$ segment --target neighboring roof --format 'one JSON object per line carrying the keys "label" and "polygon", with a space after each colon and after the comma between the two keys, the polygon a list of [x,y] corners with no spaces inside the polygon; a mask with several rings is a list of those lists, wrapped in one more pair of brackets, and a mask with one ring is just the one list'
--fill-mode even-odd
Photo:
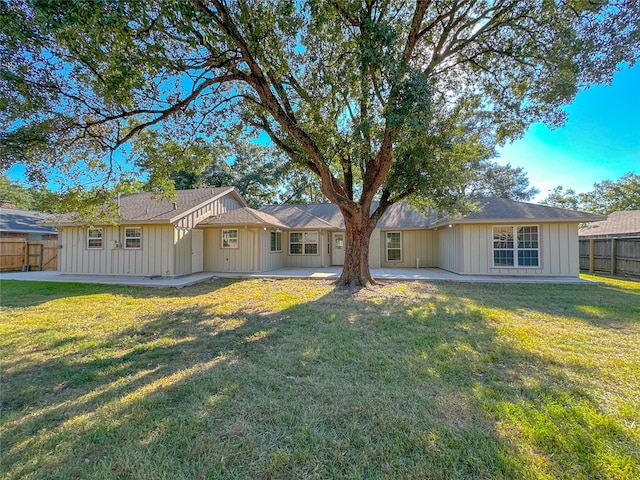
{"label": "neighboring roof", "polygon": [[578,233],[580,237],[605,237],[628,236],[640,236],[640,210],[633,210],[629,211],[620,211],[614,212],[608,215],[606,220],[594,222],[587,225],[579,229]]}
{"label": "neighboring roof", "polygon": [[255,224],[273,226],[279,228],[288,228],[286,224],[281,223],[277,218],[264,212],[258,211],[249,207],[243,207],[243,208],[232,210],[216,216],[212,216],[198,224],[198,226],[229,225],[257,225]]}
{"label": "neighboring roof", "polygon": [[40,225],[39,223],[49,218],[51,216],[45,213],[27,210],[23,210],[11,208],[0,208],[0,231],[7,232],[42,234],[57,234],[57,230],[49,226]]}
{"label": "neighboring roof", "polygon": [[607,217],[587,212],[576,211],[500,198],[487,197],[474,200],[479,210],[463,217],[445,219],[437,224],[453,224],[499,222],[537,221],[542,222],[571,222],[580,223],[604,220]]}
{"label": "neighboring roof", "polygon": [[[172,223],[201,205],[232,192],[240,204],[247,205],[234,187],[206,187],[196,189],[176,191],[178,201],[174,202],[163,198],[158,198],[156,194],[148,192],[138,193],[121,197],[118,201],[120,216],[117,220],[121,223]],[[53,221],[58,224],[76,224],[71,213],[54,217]]]}

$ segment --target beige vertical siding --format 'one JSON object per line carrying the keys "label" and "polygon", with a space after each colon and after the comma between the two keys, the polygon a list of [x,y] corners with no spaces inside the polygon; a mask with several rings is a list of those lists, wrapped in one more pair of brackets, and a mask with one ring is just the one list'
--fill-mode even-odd
{"label": "beige vertical siding", "polygon": [[256,271],[258,267],[256,256],[256,245],[258,241],[259,230],[256,228],[232,227],[225,227],[224,229],[238,229],[238,249],[222,249],[222,228],[204,228],[204,270],[210,272],[249,272]]}
{"label": "beige vertical siding", "polygon": [[434,249],[436,260],[436,265],[440,268],[456,273],[460,273],[461,254],[460,250],[460,239],[461,233],[459,225],[449,228],[445,226],[433,231],[434,237]]}
{"label": "beige vertical siding", "polygon": [[[283,240],[284,266],[289,267],[313,267],[313,268],[325,266],[329,264],[329,256],[327,252],[327,243],[330,237],[329,232],[323,231],[318,231],[318,255],[293,255],[289,254],[289,232],[283,232]],[[296,232],[304,230],[292,230]]]}
{"label": "beige vertical siding", "polygon": [[259,258],[260,271],[266,271],[278,268],[282,268],[284,265],[284,258],[286,246],[285,243],[285,232],[282,232],[282,251],[278,252],[271,252],[271,230],[260,229],[259,239],[260,237]]}
{"label": "beige vertical siding", "polygon": [[[173,226],[169,225],[158,226],[150,225],[141,225],[142,233],[142,249],[124,249],[124,227],[103,226],[103,249],[87,249],[87,229],[80,227],[65,227],[60,229],[60,243],[63,247],[59,252],[59,268],[61,273],[78,274],[113,275],[125,275],[146,276],[150,275],[175,276],[174,261],[174,247]],[[116,248],[116,242],[122,246]]]}
{"label": "beige vertical siding", "polygon": [[380,229],[376,228],[372,233],[370,240],[369,253],[369,268],[381,268],[381,260],[382,250],[381,245],[383,245],[381,242],[381,234]]}
{"label": "beige vertical siding", "polygon": [[534,276],[538,275],[549,276],[579,276],[579,270],[577,224],[562,223],[556,224],[519,223],[516,225],[539,225],[539,256],[540,266],[536,268],[493,268],[493,247],[492,243],[493,225],[461,225],[463,242],[462,249],[463,259],[459,273],[468,274],[486,274]]}
{"label": "beige vertical siding", "polygon": [[[380,232],[379,238],[380,258],[380,266],[390,268],[394,267],[401,268],[416,268],[416,259],[419,259],[419,265],[421,268],[434,266],[433,251],[433,232],[428,230],[385,230]],[[402,258],[400,262],[388,262],[386,259],[386,232],[401,231]]]}

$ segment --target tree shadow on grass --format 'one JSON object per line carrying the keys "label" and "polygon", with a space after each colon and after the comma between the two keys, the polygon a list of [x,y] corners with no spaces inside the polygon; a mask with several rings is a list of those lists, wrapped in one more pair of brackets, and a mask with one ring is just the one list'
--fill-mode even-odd
{"label": "tree shadow on grass", "polygon": [[[7,478],[292,478],[524,478],[547,476],[561,478],[614,478],[623,468],[606,461],[628,462],[638,444],[617,422],[608,419],[590,393],[554,362],[517,345],[502,335],[481,308],[489,290],[413,283],[399,292],[382,289],[352,295],[335,289],[280,310],[263,308],[250,299],[231,312],[206,302],[203,290],[203,303],[148,316],[137,325],[97,340],[91,352],[75,351],[8,373],[3,418],[3,462]],[[214,284],[213,296],[238,294],[243,285]],[[504,308],[530,308],[529,303],[503,299]],[[296,294],[275,282],[271,295]],[[617,460],[602,457],[616,447]],[[24,398],[24,385],[32,385],[34,390]],[[174,295],[194,295],[194,291],[178,291]]]}

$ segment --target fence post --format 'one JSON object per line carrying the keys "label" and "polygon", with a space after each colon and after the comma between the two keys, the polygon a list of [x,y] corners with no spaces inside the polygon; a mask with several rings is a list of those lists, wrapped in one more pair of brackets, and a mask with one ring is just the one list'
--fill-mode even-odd
{"label": "fence post", "polygon": [[592,274],[594,273],[595,253],[595,241],[593,238],[589,240],[589,273]]}
{"label": "fence post", "polygon": [[616,272],[616,242],[617,238],[612,238],[611,241],[611,275],[614,276]]}

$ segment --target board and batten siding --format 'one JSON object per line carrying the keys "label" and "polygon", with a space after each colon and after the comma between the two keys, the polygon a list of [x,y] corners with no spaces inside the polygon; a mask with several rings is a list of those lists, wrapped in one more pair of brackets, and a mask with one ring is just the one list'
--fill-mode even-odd
{"label": "board and batten siding", "polygon": [[261,229],[259,232],[259,257],[260,271],[266,271],[284,267],[284,257],[287,246],[285,242],[286,237],[285,232],[281,232],[281,251],[277,252],[271,252],[271,234],[274,230],[266,229],[268,230]]}
{"label": "board and batten siding", "polygon": [[381,268],[381,258],[382,253],[381,242],[381,233],[379,228],[375,228],[371,235],[369,247],[369,268]]}
{"label": "board and batten siding", "polygon": [[[578,225],[574,223],[528,223],[523,222],[511,225],[537,225],[539,229],[539,268],[493,267],[493,224],[464,225],[460,226],[462,233],[462,247],[461,251],[463,255],[459,273],[464,274],[506,275],[521,276],[579,276],[578,239]],[[496,224],[495,226],[510,225],[508,224]]]}
{"label": "board and batten siding", "polygon": [[330,241],[330,232],[318,230],[303,229],[297,230],[292,228],[292,232],[318,232],[318,254],[310,255],[295,254],[293,255],[289,253],[289,236],[291,232],[283,232],[283,240],[284,266],[298,268],[306,268],[304,267],[317,268],[324,267],[330,265],[330,257],[328,252],[329,248],[328,242]]}
{"label": "board and batten siding", "polygon": [[[388,229],[380,231],[379,239],[380,251],[380,263],[381,267],[394,268],[416,268],[417,265],[422,268],[434,266],[433,253],[433,232],[428,230],[399,230]],[[401,232],[401,261],[387,261],[386,244],[386,234],[389,232]]]}
{"label": "board and batten siding", "polygon": [[259,232],[257,228],[234,227],[225,227],[224,230],[238,230],[238,248],[222,248],[222,232],[223,228],[204,228],[204,271],[209,272],[252,272],[257,271],[256,254],[256,249],[257,239]]}
{"label": "board and batten siding", "polygon": [[174,265],[174,229],[172,225],[140,225],[141,231],[141,249],[124,249],[124,232],[125,226],[102,226],[103,234],[103,247],[99,249],[87,249],[87,228],[79,227],[59,227],[59,243],[63,246],[59,251],[59,269],[60,273],[77,274],[152,276],[176,276]]}
{"label": "board and batten siding", "polygon": [[437,253],[435,256],[436,267],[456,273],[460,273],[460,247],[461,243],[460,238],[461,234],[461,230],[458,225],[450,227],[445,226],[433,231],[434,237],[434,249]]}

